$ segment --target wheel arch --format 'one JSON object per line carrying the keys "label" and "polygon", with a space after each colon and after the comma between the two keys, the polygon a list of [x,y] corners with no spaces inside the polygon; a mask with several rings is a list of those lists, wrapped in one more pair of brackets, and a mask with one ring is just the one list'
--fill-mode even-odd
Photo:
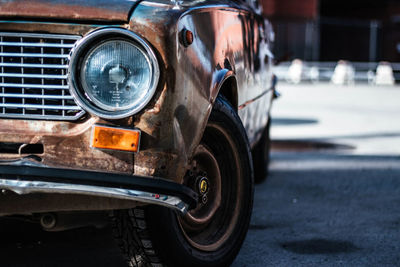
{"label": "wheel arch", "polygon": [[238,91],[236,78],[232,75],[232,76],[227,77],[223,82],[218,93],[218,95],[222,95],[225,97],[235,110],[237,113],[238,109]]}
{"label": "wheel arch", "polygon": [[220,94],[224,96],[236,111],[238,111],[238,89],[236,77],[233,71],[226,69],[221,69],[217,75],[217,81],[215,86],[213,87],[217,89],[212,91],[216,92],[213,95],[212,99],[212,103],[213,105],[216,99]]}

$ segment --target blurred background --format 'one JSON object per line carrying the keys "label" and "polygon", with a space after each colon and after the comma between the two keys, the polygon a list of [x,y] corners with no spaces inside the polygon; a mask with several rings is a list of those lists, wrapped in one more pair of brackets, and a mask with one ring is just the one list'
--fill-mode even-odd
{"label": "blurred background", "polygon": [[396,0],[306,0],[299,1],[293,0],[262,0],[264,15],[272,20],[276,31],[276,46],[275,53],[279,57],[288,51],[293,58],[298,58],[308,61],[336,61],[340,59],[346,59],[351,61],[366,62],[389,61],[400,62],[400,34],[398,30],[400,23],[400,2]]}
{"label": "blurred background", "polygon": [[400,34],[399,30],[400,22],[400,1],[394,0],[304,0],[300,1],[292,0],[261,0],[264,15],[271,20],[275,30],[275,40],[274,53],[277,59],[290,62],[294,59],[299,59],[305,62],[307,67],[317,67],[320,71],[322,80],[331,79],[329,71],[333,71],[339,60],[350,61],[356,72],[356,78],[367,80],[367,74],[362,72],[376,72],[379,62],[385,61],[390,63],[394,71],[394,76],[397,82],[400,78]]}
{"label": "blurred background", "polygon": [[366,153],[370,155],[400,155],[400,100],[400,36],[400,1],[396,0],[268,0],[260,0],[264,16],[271,20],[276,37],[273,48],[276,64],[273,69],[279,80],[278,91],[282,92],[282,97],[276,101],[272,112],[273,124],[272,131],[273,147],[278,148],[287,147],[287,142],[295,143],[299,147],[313,145],[322,147],[332,145],[346,149],[343,153]]}

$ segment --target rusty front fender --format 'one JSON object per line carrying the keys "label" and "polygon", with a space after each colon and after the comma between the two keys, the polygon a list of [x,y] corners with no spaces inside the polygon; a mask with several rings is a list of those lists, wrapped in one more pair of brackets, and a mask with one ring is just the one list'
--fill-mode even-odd
{"label": "rusty front fender", "polygon": [[[236,79],[233,67],[228,62],[234,62],[233,52],[229,51],[224,55],[203,54],[201,49],[204,45],[212,46],[209,39],[205,40],[197,35],[192,46],[186,47],[179,42],[179,35],[183,28],[194,30],[200,26],[201,19],[193,25],[188,15],[193,13],[183,10],[172,11],[169,5],[156,5],[150,2],[144,2],[134,10],[129,26],[130,30],[142,36],[154,47],[160,63],[161,76],[157,93],[153,100],[143,112],[136,116],[134,126],[142,130],[142,150],[135,156],[135,174],[164,177],[181,183],[195,149],[200,142],[215,100],[224,83],[228,79],[232,79],[236,89]],[[195,9],[195,16],[197,12],[204,13]],[[232,93],[237,97],[238,93]]]}

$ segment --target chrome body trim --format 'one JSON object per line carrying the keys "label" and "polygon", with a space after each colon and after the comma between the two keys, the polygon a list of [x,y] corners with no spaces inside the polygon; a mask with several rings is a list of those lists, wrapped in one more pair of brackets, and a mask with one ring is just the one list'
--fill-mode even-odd
{"label": "chrome body trim", "polygon": [[29,33],[9,32],[2,32],[0,33],[2,36],[17,37],[22,37],[20,36],[31,38],[44,38],[42,37],[53,39],[59,39],[76,40],[80,38],[80,36],[74,35],[53,34],[47,34],[33,33]]}
{"label": "chrome body trim", "polygon": [[22,104],[0,104],[0,107],[20,108],[33,109],[37,109],[44,108],[52,110],[75,110],[80,107],[74,106],[66,106],[48,105],[45,106],[43,105]]}
{"label": "chrome body trim", "polygon": [[10,87],[21,88],[19,87],[28,88],[35,88],[42,89],[40,88],[57,89],[68,89],[68,86],[66,85],[48,85],[30,84],[22,84],[4,83],[0,83],[0,86],[3,87]]}
{"label": "chrome body trim", "polygon": [[85,195],[92,196],[105,197],[136,201],[150,204],[154,204],[164,206],[168,208],[174,209],[184,214],[188,211],[188,205],[183,202],[179,197],[147,192],[135,190],[115,188],[87,185],[76,185],[72,184],[37,181],[26,181],[16,180],[0,179],[0,189],[12,191],[20,195],[36,193],[74,194]]}
{"label": "chrome body trim", "polygon": [[11,46],[15,46],[34,47],[47,47],[66,48],[71,48],[75,45],[71,44],[61,44],[43,43],[31,43],[25,42],[27,43],[19,42],[0,42],[0,45]]}
{"label": "chrome body trim", "polygon": [[65,59],[69,57],[68,55],[50,54],[46,54],[30,53],[0,53],[0,56],[3,57],[31,57],[48,58],[65,58]]}
{"label": "chrome body trim", "polygon": [[[151,100],[157,88],[160,75],[160,71],[157,58],[150,45],[142,38],[136,34],[128,30],[121,28],[102,28],[91,33],[79,40],[76,45],[71,51],[71,56],[68,71],[68,77],[70,92],[74,97],[77,104],[90,113],[106,119],[121,119],[135,114],[142,110]],[[87,94],[81,87],[80,83],[77,79],[78,72],[75,70],[78,66],[78,61],[83,57],[85,57],[85,53],[88,45],[95,43],[99,40],[104,40],[110,37],[122,37],[129,41],[132,41],[137,44],[139,49],[144,50],[151,62],[152,70],[152,83],[150,89],[137,106],[125,110],[109,111],[100,107],[88,99]]]}
{"label": "chrome body trim", "polygon": [[0,77],[9,77],[26,78],[33,78],[50,79],[63,79],[67,78],[67,75],[50,75],[32,74],[28,74],[10,73],[0,73]]}
{"label": "chrome body trim", "polygon": [[73,97],[69,95],[60,96],[56,95],[50,96],[51,95],[46,95],[28,94],[18,94],[4,93],[6,94],[0,93],[0,97],[4,97],[21,98],[36,98],[53,99],[73,99]]}
{"label": "chrome body trim", "polygon": [[0,67],[18,67],[39,68],[51,68],[64,69],[68,69],[68,65],[47,64],[34,64],[16,63],[0,63]]}
{"label": "chrome body trim", "polygon": [[15,118],[18,119],[35,119],[40,120],[53,121],[57,120],[62,121],[74,121],[78,119],[84,115],[85,113],[85,111],[84,110],[80,110],[74,117],[66,117],[62,115],[53,115],[49,116],[43,115],[31,115],[27,116],[26,114],[2,114],[0,117],[3,118],[7,118],[11,119]]}

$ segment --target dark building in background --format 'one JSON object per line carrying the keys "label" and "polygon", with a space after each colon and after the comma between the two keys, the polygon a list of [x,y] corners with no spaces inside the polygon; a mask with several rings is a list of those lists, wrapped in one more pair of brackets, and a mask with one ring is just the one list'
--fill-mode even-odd
{"label": "dark building in background", "polygon": [[264,15],[266,16],[272,21],[276,35],[276,39],[274,51],[277,57],[290,59],[295,58],[299,58],[310,61],[317,61],[319,58],[319,39],[318,16],[318,0],[262,0]]}
{"label": "dark building in background", "polygon": [[341,59],[353,61],[366,62],[388,61],[393,62],[400,62],[400,0],[394,0],[277,0],[262,0],[264,13],[273,22],[276,35],[275,55],[279,58],[285,58],[289,59],[298,58],[308,61],[337,61]]}

